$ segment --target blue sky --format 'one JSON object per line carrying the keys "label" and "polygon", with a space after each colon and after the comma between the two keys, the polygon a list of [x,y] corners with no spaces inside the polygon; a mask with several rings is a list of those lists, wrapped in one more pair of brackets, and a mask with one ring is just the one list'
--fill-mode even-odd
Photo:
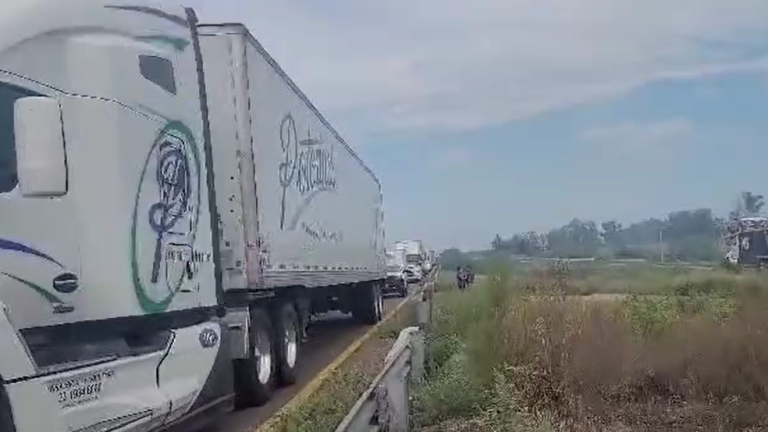
{"label": "blue sky", "polygon": [[243,21],[377,173],[384,184],[387,239],[421,238],[437,250],[447,247],[477,248],[487,246],[494,234],[510,235],[521,230],[550,228],[576,217],[603,220],[614,218],[629,222],[679,209],[707,206],[725,214],[741,189],[768,194],[768,75],[768,2],[761,0],[679,0],[675,2],[612,0],[480,0],[471,3],[455,0],[394,0],[376,3],[353,0],[310,1],[288,0],[279,2],[230,0],[215,3],[192,0],[203,21]]}
{"label": "blue sky", "polygon": [[[382,177],[386,187],[389,219],[412,221],[405,229],[426,229],[437,240],[455,238],[469,247],[482,246],[497,231],[504,234],[527,229],[547,229],[575,217],[603,220],[614,218],[627,222],[664,214],[671,210],[706,206],[725,214],[741,189],[768,193],[768,73],[725,74],[686,81],[650,83],[616,99],[556,111],[525,120],[471,131],[421,138],[419,146],[411,146],[408,137],[375,140],[363,152]],[[413,159],[406,159],[394,146],[413,152]],[[456,205],[460,197],[467,204]],[[422,160],[432,160],[424,168]],[[421,212],[407,209],[426,209]]]}

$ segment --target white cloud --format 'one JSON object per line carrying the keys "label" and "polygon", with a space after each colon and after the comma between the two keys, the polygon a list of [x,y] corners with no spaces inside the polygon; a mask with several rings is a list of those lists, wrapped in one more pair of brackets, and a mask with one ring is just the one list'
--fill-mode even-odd
{"label": "white cloud", "polygon": [[205,21],[243,21],[318,105],[345,126],[372,131],[398,129],[435,131],[478,127],[518,119],[578,103],[613,97],[652,80],[682,79],[740,70],[768,70],[768,57],[752,57],[756,46],[768,41],[768,1],[762,0],[521,0],[389,0],[385,2],[362,2],[355,0],[330,0],[319,2],[249,0],[191,1]]}
{"label": "white cloud", "polygon": [[638,150],[642,151],[660,147],[666,149],[671,145],[684,143],[689,141],[695,133],[695,129],[691,122],[683,118],[676,118],[667,120],[646,123],[626,122],[614,125],[589,129],[580,132],[578,137],[582,140],[600,144],[602,148],[613,148]]}

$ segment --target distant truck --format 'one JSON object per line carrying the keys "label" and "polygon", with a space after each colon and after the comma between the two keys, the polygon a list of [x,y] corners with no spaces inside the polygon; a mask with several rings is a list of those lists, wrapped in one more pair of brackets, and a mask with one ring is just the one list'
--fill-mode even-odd
{"label": "distant truck", "polygon": [[410,273],[407,269],[404,251],[400,249],[391,249],[387,251],[387,275],[385,291],[387,293],[395,292],[402,297],[406,297],[408,293],[408,284],[411,278]]}
{"label": "distant truck", "polygon": [[200,25],[193,10],[134,0],[31,0],[0,4],[0,257],[0,432],[142,431],[186,430],[218,411],[266,403],[276,386],[293,384],[302,355],[301,342],[311,314],[332,310],[347,312],[370,325],[382,319],[382,291],[387,276],[380,182],[242,24]]}
{"label": "distant truck", "polygon": [[433,269],[434,265],[433,261],[431,260],[429,254],[427,254],[422,265],[423,270],[425,274],[427,274],[431,273],[432,269]]}
{"label": "distant truck", "polygon": [[395,243],[394,248],[403,252],[405,256],[406,266],[408,273],[408,278],[409,282],[420,282],[424,277],[427,272],[426,264],[427,260],[427,252],[422,242],[418,240],[404,240]]}
{"label": "distant truck", "polygon": [[424,275],[423,271],[421,267],[415,264],[407,264],[405,269],[406,281],[409,283],[418,283],[422,281]]}
{"label": "distant truck", "polygon": [[726,229],[725,240],[729,247],[725,256],[726,260],[733,264],[748,266],[765,266],[768,261],[768,218],[764,217],[745,217],[731,220],[726,225]]}
{"label": "distant truck", "polygon": [[427,257],[427,251],[423,244],[420,240],[406,240],[402,241],[395,242],[395,248],[400,249],[405,251],[406,263],[409,264],[421,267],[422,269]]}

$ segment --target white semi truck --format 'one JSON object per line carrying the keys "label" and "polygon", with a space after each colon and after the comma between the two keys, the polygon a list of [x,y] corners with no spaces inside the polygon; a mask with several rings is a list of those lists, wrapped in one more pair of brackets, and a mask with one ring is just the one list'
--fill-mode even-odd
{"label": "white semi truck", "polygon": [[393,250],[399,251],[404,257],[406,265],[406,278],[409,283],[417,283],[422,281],[425,275],[424,260],[425,257],[423,247],[421,242],[417,240],[403,240],[394,243]]}
{"label": "white semi truck", "polygon": [[386,277],[382,203],[379,181],[242,25],[199,25],[194,10],[126,0],[26,0],[0,3],[0,349],[0,432],[144,432],[180,428],[218,411],[265,403],[275,386],[294,383],[303,330],[314,312],[345,310],[369,325],[381,320],[381,290]]}
{"label": "white semi truck", "polygon": [[398,249],[390,249],[386,251],[387,261],[387,277],[385,285],[385,293],[396,293],[401,297],[406,297],[408,294],[408,285],[410,277],[410,273],[407,270],[404,250]]}
{"label": "white semi truck", "polygon": [[425,270],[424,265],[427,259],[427,251],[423,244],[423,242],[419,240],[403,240],[395,243],[395,249],[399,249],[404,250],[407,264],[418,267],[423,273]]}

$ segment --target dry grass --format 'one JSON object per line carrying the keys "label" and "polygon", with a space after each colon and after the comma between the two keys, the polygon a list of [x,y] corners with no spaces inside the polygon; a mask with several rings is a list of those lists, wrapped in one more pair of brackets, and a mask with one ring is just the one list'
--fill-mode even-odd
{"label": "dry grass", "polygon": [[416,302],[411,301],[389,320],[378,328],[374,337],[368,340],[325,381],[316,392],[300,405],[280,418],[272,430],[283,432],[324,432],[333,431],[344,418],[360,396],[365,391],[384,365],[385,356],[393,345],[402,329],[416,324]]}
{"label": "dry grass", "polygon": [[[430,338],[430,381],[416,392],[415,422],[426,430],[551,431],[735,431],[768,430],[768,280],[754,274],[733,274],[717,270],[683,273],[664,270],[639,278],[645,282],[638,291],[656,294],[652,296],[631,295],[588,302],[565,294],[608,278],[588,272],[573,273],[569,268],[555,267],[516,279],[502,277],[466,292],[446,291],[438,299],[434,330]],[[598,286],[588,292],[612,292]]]}

